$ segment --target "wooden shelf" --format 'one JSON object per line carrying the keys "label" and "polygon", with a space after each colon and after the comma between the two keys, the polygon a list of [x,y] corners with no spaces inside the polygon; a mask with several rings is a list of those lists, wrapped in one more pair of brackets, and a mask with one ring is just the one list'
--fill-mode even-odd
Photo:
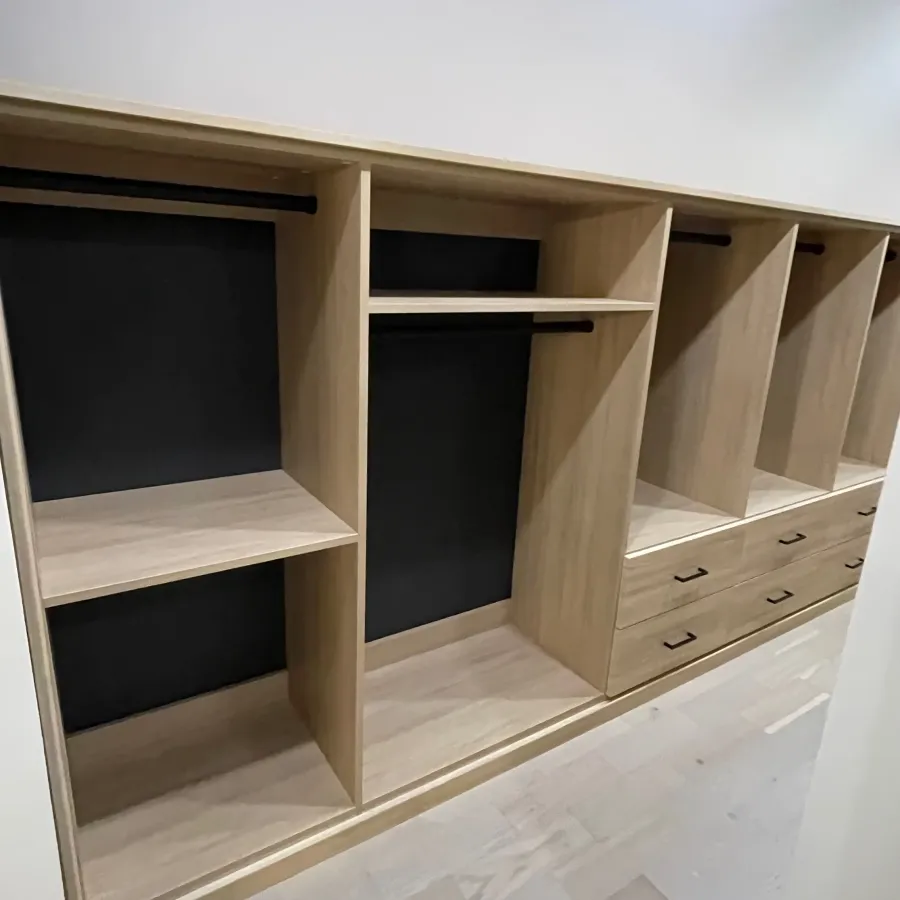
{"label": "wooden shelf", "polygon": [[350,802],[324,758],[289,704],[285,674],[280,673],[70,737],[68,746],[87,900],[149,900],[224,868],[352,810]]}
{"label": "wooden shelf", "polygon": [[436,774],[461,761],[565,713],[600,696],[596,690],[523,637],[513,626],[505,625],[369,672],[365,675],[363,798],[368,802],[418,780]]}
{"label": "wooden shelf", "polygon": [[637,479],[632,510],[626,553],[637,552],[659,544],[685,537],[738,520],[718,510],[643,481]]}
{"label": "wooden shelf", "polygon": [[606,299],[558,298],[531,295],[515,296],[469,295],[452,296],[440,295],[408,295],[376,296],[369,299],[369,313],[390,314],[444,313],[496,313],[589,312],[593,313],[614,312],[648,312],[656,308],[653,302]]}
{"label": "wooden shelf", "polygon": [[751,483],[746,515],[751,516],[761,514],[824,495],[826,491],[793,480],[776,474],[756,469]]}
{"label": "wooden shelf", "polygon": [[323,549],[357,541],[357,534],[283,471],[273,471],[37,503],[34,512],[41,589],[46,607]]}
{"label": "wooden shelf", "polygon": [[885,476],[886,468],[847,457],[842,457],[839,462],[834,487],[837,490],[868,482]]}

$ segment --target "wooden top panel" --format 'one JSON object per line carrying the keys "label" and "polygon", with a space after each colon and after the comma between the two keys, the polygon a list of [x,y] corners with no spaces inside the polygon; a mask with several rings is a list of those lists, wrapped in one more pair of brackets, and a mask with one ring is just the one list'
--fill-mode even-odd
{"label": "wooden top panel", "polygon": [[746,515],[748,517],[789,506],[802,501],[824,496],[826,491],[793,480],[776,474],[756,469],[751,483]]}
{"label": "wooden top panel", "polygon": [[884,477],[886,473],[886,468],[843,456],[839,463],[835,483],[835,490],[841,489],[861,484]]}
{"label": "wooden top panel", "polygon": [[100,144],[282,166],[294,165],[307,170],[353,162],[372,166],[376,184],[394,187],[464,192],[473,196],[539,199],[577,203],[669,201],[688,211],[724,216],[744,216],[747,212],[788,217],[815,224],[838,222],[848,226],[879,227],[900,233],[900,222],[867,222],[838,212],[636,180],[375,141],[325,135],[310,130],[193,113],[0,81],[0,129],[7,133]]}
{"label": "wooden top panel", "polygon": [[369,313],[417,314],[422,313],[490,313],[519,312],[528,313],[551,312],[631,312],[652,311],[656,305],[650,302],[604,299],[556,298],[530,295],[526,296],[485,296],[481,295],[459,296],[428,295],[418,296],[399,295],[395,296],[372,296],[369,301]]}
{"label": "wooden top panel", "polygon": [[33,505],[41,587],[45,605],[52,606],[355,542],[357,534],[281,470],[44,502]]}

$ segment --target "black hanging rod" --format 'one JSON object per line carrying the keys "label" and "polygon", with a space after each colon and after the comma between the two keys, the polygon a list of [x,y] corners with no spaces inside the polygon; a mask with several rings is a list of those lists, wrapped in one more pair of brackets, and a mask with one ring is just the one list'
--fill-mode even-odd
{"label": "black hanging rod", "polygon": [[[731,235],[725,234],[673,230],[670,234],[670,241],[678,243],[692,243],[723,247],[731,246],[732,240]],[[795,252],[822,255],[826,249],[825,243],[815,242],[798,241],[795,246]],[[886,262],[893,262],[897,257],[897,251],[889,249],[886,254]]]}
{"label": "black hanging rod", "polygon": [[0,186],[13,188],[185,202],[298,212],[314,214],[317,208],[317,197],[308,195],[293,195],[265,192],[168,183],[92,175],[61,173],[0,166]]}
{"label": "black hanging rod", "polygon": [[402,316],[385,315],[371,317],[370,330],[373,335],[387,335],[409,337],[418,337],[461,334],[498,335],[565,334],[570,333],[591,333],[594,329],[594,322],[590,320],[547,322],[496,322],[482,323],[475,321],[448,322],[444,321],[432,324],[402,321]]}

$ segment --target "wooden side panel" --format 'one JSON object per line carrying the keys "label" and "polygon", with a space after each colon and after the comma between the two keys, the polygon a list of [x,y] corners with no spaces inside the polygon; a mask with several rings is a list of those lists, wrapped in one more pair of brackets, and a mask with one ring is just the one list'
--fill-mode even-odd
{"label": "wooden side panel", "polygon": [[[595,687],[604,690],[628,521],[623,513],[631,503],[655,327],[655,312],[594,315],[595,330],[591,335],[537,336],[533,341],[526,423],[512,602],[512,618],[525,634]],[[543,290],[566,295],[591,294],[658,302],[672,210],[654,205],[566,221],[552,231],[542,249]]]}
{"label": "wooden side panel", "polygon": [[725,248],[693,244],[676,244],[670,250],[663,293],[640,460],[641,479],[733,515],[742,516],[746,509],[776,339],[791,264],[797,228],[782,222],[743,224],[732,229],[732,246]]}
{"label": "wooden side panel", "polygon": [[364,516],[367,391],[369,236],[370,174],[356,166],[317,177],[318,214],[287,217],[278,226],[279,345],[282,413],[282,462],[284,470],[358,532],[360,544],[286,561],[286,614],[290,696],[354,802],[361,798],[361,692],[363,665]]}
{"label": "wooden side panel", "polygon": [[883,466],[887,464],[900,412],[900,261],[884,267],[866,343],[844,445],[844,456]]}
{"label": "wooden side panel", "polygon": [[45,749],[55,821],[67,900],[82,900],[84,894],[76,837],[76,823],[66,748],[47,621],[39,586],[30,489],[4,314],[0,302],[0,448],[16,557]]}
{"label": "wooden side panel", "polygon": [[851,232],[826,235],[824,253],[820,256],[803,252],[796,255],[782,322],[757,459],[759,468],[824,489],[833,488],[887,242],[886,236],[869,232]]}

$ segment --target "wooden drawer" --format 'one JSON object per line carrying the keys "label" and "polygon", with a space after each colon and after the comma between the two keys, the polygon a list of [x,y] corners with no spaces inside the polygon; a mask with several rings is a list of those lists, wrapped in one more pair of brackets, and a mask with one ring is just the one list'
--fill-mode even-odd
{"label": "wooden drawer", "polygon": [[881,488],[879,483],[865,486],[792,509],[748,521],[742,528],[744,534],[743,547],[742,580],[783,566],[849,540],[855,536],[868,534],[871,528]]}
{"label": "wooden drawer", "polygon": [[854,584],[858,581],[868,536],[866,535],[666,613],[615,632],[607,693],[612,696],[690,662],[724,645]]}
{"label": "wooden drawer", "polygon": [[624,563],[617,616],[617,628],[624,628],[692,602],[700,598],[722,590],[740,580],[744,528],[732,527],[711,535],[697,537],[632,558],[626,558]]}

